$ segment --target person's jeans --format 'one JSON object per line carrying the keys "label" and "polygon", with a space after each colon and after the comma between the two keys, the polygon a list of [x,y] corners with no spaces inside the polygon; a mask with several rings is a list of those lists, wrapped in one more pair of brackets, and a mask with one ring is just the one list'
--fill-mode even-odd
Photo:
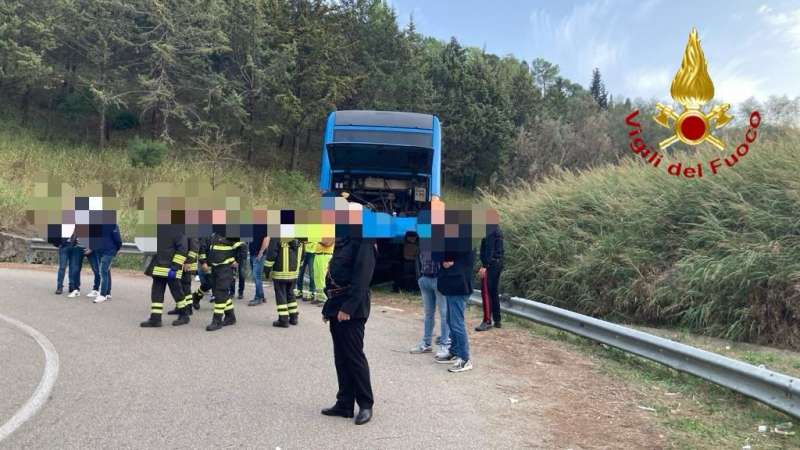
{"label": "person's jeans", "polygon": [[264,299],[263,282],[262,280],[265,258],[264,254],[260,257],[251,255],[250,260],[252,277],[255,284],[255,292],[254,299]]}
{"label": "person's jeans", "polygon": [[111,294],[111,273],[110,269],[113,260],[116,255],[116,252],[110,251],[108,253],[104,253],[100,255],[96,255],[99,261],[100,285],[100,295],[107,296]]}
{"label": "person's jeans", "polygon": [[447,321],[447,303],[444,296],[437,290],[437,278],[433,277],[422,276],[418,279],[418,283],[422,297],[424,308],[424,332],[423,341],[426,346],[432,345],[432,335],[435,324],[435,313],[438,306],[440,319],[440,332],[436,342],[439,345],[450,345],[450,330]]}
{"label": "person's jeans", "polygon": [[[69,265],[70,253],[71,246],[66,245],[62,245],[58,250],[58,259],[57,282],[57,289],[63,289],[63,285],[65,274]],[[68,284],[70,280],[68,276]]]}
{"label": "person's jeans", "polygon": [[84,247],[71,246],[68,251],[69,257],[69,291],[80,290],[80,273],[82,268],[84,255]]}
{"label": "person's jeans", "polygon": [[451,341],[450,352],[451,354],[464,360],[469,360],[469,345],[465,322],[465,309],[468,295],[461,295],[451,296],[446,296],[447,310],[447,320],[450,330],[450,337]]}
{"label": "person's jeans", "polygon": [[98,253],[93,251],[88,255],[86,256],[89,262],[94,276],[93,285],[93,290],[99,291],[100,287],[101,278],[100,273],[100,266],[99,268],[100,259]]}
{"label": "person's jeans", "polygon": [[313,294],[315,287],[313,273],[313,267],[314,253],[305,253],[304,256],[303,261],[299,270],[297,282],[297,289],[302,292],[304,275],[306,270],[308,270],[309,280],[309,291]]}

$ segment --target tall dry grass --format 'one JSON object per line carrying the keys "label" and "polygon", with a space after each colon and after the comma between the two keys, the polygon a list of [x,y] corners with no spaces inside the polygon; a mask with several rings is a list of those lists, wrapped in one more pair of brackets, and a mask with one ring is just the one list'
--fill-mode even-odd
{"label": "tall dry grass", "polygon": [[[749,154],[732,169],[726,168],[718,175],[692,180],[668,176],[663,169],[655,169],[632,159],[618,166],[607,166],[580,173],[561,172],[537,185],[524,186],[489,199],[500,210],[507,241],[507,259],[503,290],[596,316],[622,321],[685,327],[691,331],[728,338],[800,348],[800,152],[800,138],[783,136],[779,139],[760,137]],[[712,149],[682,156],[683,161],[706,161],[720,155]]]}

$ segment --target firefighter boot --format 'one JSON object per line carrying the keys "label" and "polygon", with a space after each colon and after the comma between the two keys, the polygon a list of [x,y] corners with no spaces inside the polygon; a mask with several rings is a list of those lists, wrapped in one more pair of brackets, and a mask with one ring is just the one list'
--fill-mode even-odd
{"label": "firefighter boot", "polygon": [[222,322],[222,318],[223,314],[219,314],[215,313],[212,317],[212,322],[206,328],[207,331],[215,331],[221,329],[223,326]]}
{"label": "firefighter boot", "polygon": [[171,323],[174,326],[178,326],[190,323],[190,317],[192,310],[191,305],[187,305],[182,308],[179,312],[179,317]]}
{"label": "firefighter boot", "polygon": [[169,313],[166,314],[171,315],[179,315],[181,311],[180,310],[179,308],[175,307],[175,308],[167,312]]}
{"label": "firefighter boot", "polygon": [[194,309],[200,309],[200,301],[204,296],[203,290],[199,288],[193,293],[192,294],[192,301]]}
{"label": "firefighter boot", "polygon": [[289,325],[289,320],[288,316],[279,316],[278,320],[274,321],[272,325],[275,327],[287,328],[291,325]]}
{"label": "firefighter boot", "polygon": [[224,316],[223,323],[222,321],[223,326],[227,326],[236,324],[236,317],[233,309],[226,311]]}
{"label": "firefighter boot", "polygon": [[151,313],[150,318],[146,321],[140,323],[140,327],[148,328],[155,327],[162,327],[162,318],[160,314]]}
{"label": "firefighter boot", "polygon": [[289,324],[292,325],[297,325],[298,323],[298,314],[296,313],[292,314],[290,314],[289,319]]}

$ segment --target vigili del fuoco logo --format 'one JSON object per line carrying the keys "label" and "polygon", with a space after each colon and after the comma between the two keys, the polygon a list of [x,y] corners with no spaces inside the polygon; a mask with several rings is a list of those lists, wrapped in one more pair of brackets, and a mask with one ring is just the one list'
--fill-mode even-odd
{"label": "vigili del fuoco logo", "polygon": [[[679,142],[692,146],[707,142],[725,153],[708,161],[695,164],[687,164],[677,162],[666,165],[666,170],[669,175],[690,178],[701,178],[706,174],[716,175],[725,167],[733,167],[750,151],[750,145],[757,139],[757,129],[761,122],[761,115],[757,110],[750,113],[748,123],[743,142],[732,151],[726,151],[726,144],[713,133],[728,124],[732,119],[728,112],[730,104],[720,104],[712,107],[707,114],[702,107],[714,98],[714,85],[708,73],[707,64],[699,40],[697,30],[693,29],[690,33],[681,64],[672,82],[670,91],[671,97],[683,108],[679,112],[659,103],[656,107],[658,113],[652,118],[658,125],[673,130],[673,135],[658,143],[658,149],[663,150]],[[630,149],[651,165],[657,168],[661,166],[662,156],[647,145],[641,135],[642,127],[640,122],[635,121],[639,113],[638,109],[630,113],[624,120],[629,127]]]}

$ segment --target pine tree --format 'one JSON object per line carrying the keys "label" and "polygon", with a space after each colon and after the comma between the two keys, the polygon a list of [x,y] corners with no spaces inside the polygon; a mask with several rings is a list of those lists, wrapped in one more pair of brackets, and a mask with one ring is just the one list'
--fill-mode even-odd
{"label": "pine tree", "polygon": [[607,91],[601,78],[600,70],[596,67],[593,71],[591,84],[589,90],[591,95],[594,99],[597,104],[603,109],[607,109],[608,107]]}

